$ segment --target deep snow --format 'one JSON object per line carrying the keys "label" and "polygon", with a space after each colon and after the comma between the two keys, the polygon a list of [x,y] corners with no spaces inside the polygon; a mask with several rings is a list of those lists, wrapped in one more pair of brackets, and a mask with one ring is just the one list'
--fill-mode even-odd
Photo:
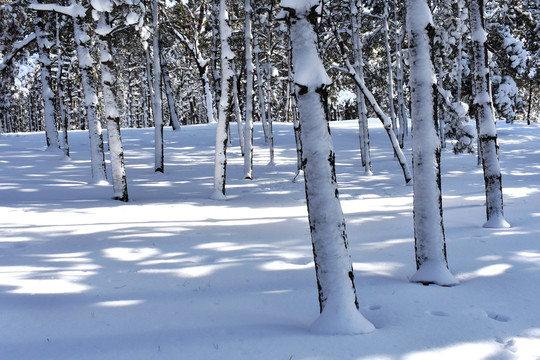
{"label": "deep snow", "polygon": [[228,152],[227,201],[212,201],[215,124],[183,127],[178,133],[165,128],[166,174],[153,173],[153,129],[122,130],[131,203],[112,201],[112,185],[95,185],[90,176],[88,133],[75,131],[70,133],[71,161],[45,151],[45,134],[0,135],[0,359],[130,359],[386,359],[537,359],[540,355],[540,249],[540,126],[498,123],[506,216],[512,229],[486,229],[482,170],[474,155],[456,155],[444,149],[442,162],[445,229],[450,269],[461,284],[450,288],[409,283],[408,279],[415,273],[412,221],[412,186],[403,185],[403,175],[383,129],[375,119],[370,124],[374,176],[365,177],[359,160],[357,121],[332,123],[338,181],[347,227],[361,313],[378,328],[373,333],[351,337],[310,334],[309,327],[317,317],[319,309],[302,179],[292,184],[296,163],[292,125],[275,123],[276,167],[266,166],[269,159],[259,122],[255,127],[255,164],[253,181],[243,180],[243,164],[235,136]]}

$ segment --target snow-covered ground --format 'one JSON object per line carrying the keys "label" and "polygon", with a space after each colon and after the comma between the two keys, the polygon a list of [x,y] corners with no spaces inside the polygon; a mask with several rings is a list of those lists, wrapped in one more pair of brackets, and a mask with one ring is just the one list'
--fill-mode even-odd
{"label": "snow-covered ground", "polygon": [[506,217],[512,229],[485,229],[483,177],[475,155],[454,155],[449,148],[442,153],[444,215],[449,267],[461,284],[454,287],[425,286],[407,282],[415,272],[412,220],[412,186],[406,186],[382,126],[372,121],[371,138],[374,177],[363,176],[359,156],[356,122],[349,121],[332,124],[342,205],[345,213],[361,313],[378,328],[370,334],[351,336],[330,336],[310,333],[309,326],[317,317],[319,308],[302,179],[293,184],[296,160],[291,124],[275,123],[276,166],[270,167],[260,124],[256,125],[254,181],[242,180],[243,170],[234,124],[231,129],[233,144],[229,151],[228,201],[212,201],[214,125],[188,126],[175,133],[166,128],[166,174],[153,173],[153,129],[123,131],[131,203],[112,201],[112,186],[94,185],[90,177],[88,133],[71,132],[71,161],[55,153],[44,152],[45,134],[1,135],[0,144],[0,360],[161,359],[320,359],[536,359],[540,357],[540,125],[498,124]]}

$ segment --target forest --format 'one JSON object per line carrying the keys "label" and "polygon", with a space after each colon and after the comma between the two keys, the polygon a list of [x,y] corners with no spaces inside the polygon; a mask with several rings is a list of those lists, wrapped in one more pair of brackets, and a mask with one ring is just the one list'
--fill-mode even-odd
{"label": "forest", "polygon": [[[354,262],[357,244],[350,244],[346,225],[351,219],[349,210],[343,209],[338,180],[343,174],[343,148],[350,149],[350,140],[341,142],[332,131],[355,136],[358,167],[345,173],[346,180],[353,172],[364,186],[371,181],[381,182],[377,161],[390,160],[403,186],[397,193],[412,191],[410,198],[415,273],[407,277],[407,282],[453,288],[472,279],[462,271],[455,272],[448,257],[443,210],[448,202],[441,184],[447,181],[442,157],[462,176],[455,186],[469,184],[457,164],[469,166],[472,158],[481,176],[482,200],[473,207],[483,209],[480,227],[502,233],[516,226],[504,210],[503,175],[510,175],[513,186],[519,183],[499,152],[498,130],[503,128],[506,144],[513,144],[509,137],[526,139],[527,128],[534,135],[540,120],[540,1],[431,0],[373,0],[191,1],[97,0],[45,1],[3,0],[0,6],[0,137],[9,160],[4,163],[19,162],[17,138],[32,149],[38,134],[53,167],[59,158],[84,163],[91,176],[90,186],[112,188],[111,206],[131,208],[146,195],[151,204],[153,197],[136,186],[149,174],[131,178],[138,166],[151,166],[156,187],[178,174],[178,157],[189,158],[177,141],[188,132],[193,158],[189,160],[193,177],[184,177],[176,183],[207,185],[208,151],[212,151],[211,185],[205,200],[193,200],[198,204],[238,202],[238,188],[261,185],[261,178],[267,178],[269,193],[298,193],[288,188],[302,182],[313,262],[295,266],[315,267],[319,317],[308,327],[312,332],[328,334],[370,334],[385,326],[379,316],[367,316],[357,289],[358,264]],[[120,247],[67,253],[70,261],[82,264],[99,252],[106,258],[148,265],[144,260],[158,256],[163,251],[148,247],[138,249],[151,255],[139,257]],[[15,287],[14,293],[25,293],[26,277],[40,276],[31,271],[25,276],[7,266],[2,286]],[[188,275],[180,268],[174,275],[182,278],[200,278],[211,275],[223,265],[202,255],[201,275]],[[93,287],[57,273],[71,293],[84,293]],[[225,251],[232,242],[193,243],[191,249]],[[292,176],[285,186],[273,172],[292,159]],[[507,316],[487,310],[482,313],[491,321],[508,322]],[[174,253],[167,242],[172,263],[183,263],[183,253]],[[81,160],[80,143],[84,142],[90,151],[85,161]],[[9,190],[17,181],[8,174],[4,182]],[[176,206],[187,206],[181,198],[167,200]],[[60,177],[73,171],[57,164]],[[432,310],[430,316],[448,316],[446,312]],[[513,340],[496,341],[506,349]],[[460,191],[461,206],[467,202],[467,195]],[[516,234],[527,224],[518,220]],[[522,232],[532,239],[536,230]],[[20,248],[15,245],[7,249],[16,253]],[[522,195],[511,196],[511,205]],[[7,203],[18,201],[9,194]],[[293,141],[283,141],[285,132]],[[136,189],[134,198],[127,185]],[[246,240],[252,233],[241,232]],[[209,145],[209,130],[214,131]]]}

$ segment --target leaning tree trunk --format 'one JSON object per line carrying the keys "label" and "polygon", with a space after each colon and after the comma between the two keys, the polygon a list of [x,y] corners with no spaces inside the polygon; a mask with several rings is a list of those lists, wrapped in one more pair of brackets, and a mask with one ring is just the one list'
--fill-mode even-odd
{"label": "leaning tree trunk", "polygon": [[485,43],[487,37],[484,29],[483,6],[483,0],[469,0],[469,17],[473,46],[472,46],[474,69],[475,101],[479,144],[484,174],[486,198],[486,207],[487,221],[483,226],[490,228],[507,228],[511,225],[505,220],[503,212],[502,178],[498,156],[497,132],[493,115],[492,100],[490,91],[487,50]]}
{"label": "leaning tree trunk", "polygon": [[305,181],[305,188],[318,288],[321,315],[313,325],[315,331],[331,333],[366,333],[374,330],[373,325],[362,316],[358,309],[354,277],[349,251],[344,219],[339,200],[335,170],[335,155],[329,130],[327,108],[327,87],[331,83],[318,54],[317,39],[314,28],[318,15],[316,11],[319,4],[308,0],[304,1],[284,0],[281,5],[289,14],[290,30],[293,54],[293,60],[301,126],[302,159]]}
{"label": "leaning tree trunk", "polygon": [[215,163],[214,174],[214,190],[210,198],[217,200],[222,200],[226,199],[225,193],[226,177],[226,167],[227,163],[226,154],[228,138],[229,123],[227,113],[229,106],[229,95],[230,83],[233,76],[231,68],[231,62],[233,58],[233,54],[230,48],[229,41],[231,34],[231,30],[228,21],[226,0],[220,0],[219,9],[219,21],[221,52],[221,90],[218,113],[218,121],[216,129]]}
{"label": "leaning tree trunk", "polygon": [[109,14],[102,11],[99,16],[98,28],[106,30],[99,32],[100,61],[101,65],[101,78],[105,115],[107,122],[107,130],[109,145],[114,196],[113,199],[128,202],[128,195],[126,174],[124,162],[124,154],[120,130],[120,115],[115,88],[116,76],[112,54]]}
{"label": "leaning tree trunk", "polygon": [[[79,66],[84,97],[84,101],[86,112],[86,117],[89,133],[91,157],[92,175],[97,182],[107,180],[102,130],[97,114],[98,97],[97,92],[96,79],[93,70],[94,62],[90,54],[89,46],[91,46],[91,39],[87,32],[87,27],[91,20],[77,16],[73,20],[74,31],[74,35],[76,43]],[[91,12],[87,12],[87,17],[91,16]],[[71,4],[76,5],[75,0]]]}
{"label": "leaning tree trunk", "polygon": [[163,53],[160,53],[161,62],[162,68],[162,72],[163,82],[165,86],[166,92],[167,102],[168,104],[172,127],[175,131],[180,129],[180,125],[174,97],[169,74],[169,70],[167,62]]}
{"label": "leaning tree trunk", "polygon": [[441,150],[437,132],[436,105],[433,101],[433,93],[436,89],[433,65],[431,59],[431,43],[434,33],[434,29],[430,10],[426,0],[407,0],[407,24],[409,35],[410,73],[411,95],[412,137],[413,167],[413,188],[414,192],[413,209],[415,244],[416,263],[418,271],[410,280],[426,284],[432,283],[445,286],[457,285],[457,281],[448,270],[443,220],[440,167],[440,154]]}
{"label": "leaning tree trunk", "polygon": [[41,78],[43,105],[43,114],[45,127],[46,141],[48,150],[55,150],[60,148],[58,132],[56,128],[55,114],[54,95],[51,84],[52,80],[50,71],[52,62],[49,56],[50,48],[52,44],[47,38],[47,36],[50,32],[50,21],[47,21],[45,12],[41,11],[36,11],[35,23],[37,36],[36,37],[38,46],[39,60],[41,67]]}

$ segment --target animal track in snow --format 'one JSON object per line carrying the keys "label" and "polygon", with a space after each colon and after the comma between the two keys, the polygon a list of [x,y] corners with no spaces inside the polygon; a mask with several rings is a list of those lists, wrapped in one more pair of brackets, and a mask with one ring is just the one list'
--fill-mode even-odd
{"label": "animal track in snow", "polygon": [[506,322],[510,321],[510,317],[500,314],[492,312],[486,312],[487,316],[492,319],[501,322]]}

